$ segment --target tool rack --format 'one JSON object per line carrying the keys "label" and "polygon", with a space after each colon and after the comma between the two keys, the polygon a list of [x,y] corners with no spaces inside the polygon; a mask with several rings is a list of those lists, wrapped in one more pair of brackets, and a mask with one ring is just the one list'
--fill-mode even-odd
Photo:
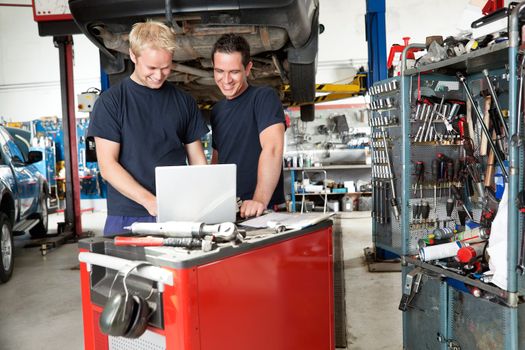
{"label": "tool rack", "polygon": [[[403,313],[403,343],[405,349],[525,349],[525,338],[519,331],[525,324],[525,278],[518,267],[523,226],[515,200],[523,185],[524,164],[523,145],[516,141],[523,138],[523,127],[518,128],[518,71],[521,24],[517,18],[525,6],[524,2],[515,7],[509,19],[509,39],[461,56],[406,70],[406,53],[411,49],[425,49],[425,44],[411,44],[403,50],[401,76],[376,83],[371,89],[372,163],[373,199],[373,239],[375,246],[399,254],[402,259],[403,297],[399,306]],[[470,137],[479,139],[481,122],[476,122],[475,107],[483,114],[483,100],[479,101],[485,75],[483,70],[487,70],[491,82],[500,88],[496,99],[502,109],[508,109],[506,120],[508,135],[504,145],[505,167],[499,167],[502,180],[508,172],[505,186],[508,194],[507,261],[507,288],[500,288],[445,265],[441,260],[423,261],[419,250],[430,232],[437,228],[454,227],[461,222],[466,208],[478,223],[487,209],[483,201],[476,201],[475,185],[470,193],[466,185],[454,177],[448,178],[440,163],[462,158],[469,147],[464,138],[449,131],[445,118],[422,117],[421,95],[433,92],[438,104],[435,108],[443,115],[448,113],[439,101],[465,101],[464,109],[472,111],[472,120],[477,129]],[[475,148],[478,169],[484,174],[491,162],[498,164],[498,160],[479,155],[479,149]],[[449,190],[455,184],[461,197],[459,202]],[[453,211],[447,214],[447,203],[451,197],[454,203]],[[434,160],[439,153],[445,155],[436,169]],[[477,98],[470,104],[466,87]],[[458,77],[457,72],[466,77],[464,86]],[[423,162],[425,171],[421,172],[418,163]],[[422,214],[422,206],[429,212]],[[439,195],[440,188],[446,194]],[[392,197],[392,188],[397,196]],[[416,175],[423,172],[423,178]]]}

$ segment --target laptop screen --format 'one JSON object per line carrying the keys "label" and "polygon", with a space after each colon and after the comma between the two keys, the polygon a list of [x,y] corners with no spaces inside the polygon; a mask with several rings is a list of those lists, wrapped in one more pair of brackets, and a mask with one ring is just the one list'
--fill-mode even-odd
{"label": "laptop screen", "polygon": [[158,211],[157,222],[184,221],[203,222],[207,224],[215,224],[225,222],[235,222],[236,216],[236,164],[221,164],[216,165],[172,166],[156,167],[156,194]]}

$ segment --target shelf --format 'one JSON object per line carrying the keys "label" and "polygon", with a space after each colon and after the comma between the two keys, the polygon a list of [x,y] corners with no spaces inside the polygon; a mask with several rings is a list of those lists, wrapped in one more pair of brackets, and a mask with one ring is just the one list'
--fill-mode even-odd
{"label": "shelf", "polygon": [[441,61],[405,70],[405,76],[413,75],[418,73],[435,71],[433,72],[451,73],[455,74],[456,71],[466,71],[466,73],[472,73],[479,72],[485,68],[493,68],[503,67],[508,61],[508,55],[509,40],[503,42],[494,44],[490,46],[460,56],[454,57]]}
{"label": "shelf", "polygon": [[349,169],[367,169],[371,168],[371,164],[350,164],[346,165],[332,165],[317,167],[285,167],[284,170],[287,171],[306,170],[304,171],[315,170],[328,170]]}
{"label": "shelf", "polygon": [[[328,192],[326,194],[330,196],[331,195],[372,195],[372,192],[344,192],[338,193]],[[302,196],[319,195],[324,196],[325,192],[313,192],[311,193],[295,193],[296,196]]]}
{"label": "shelf", "polygon": [[421,260],[411,257],[405,257],[406,262],[423,268],[446,277],[448,277],[462,282],[469,285],[474,286],[489,293],[502,299],[502,301],[506,304],[510,306],[509,298],[510,296],[508,292],[493,285],[474,279],[461,275],[450,270],[447,270],[439,266],[423,262]]}

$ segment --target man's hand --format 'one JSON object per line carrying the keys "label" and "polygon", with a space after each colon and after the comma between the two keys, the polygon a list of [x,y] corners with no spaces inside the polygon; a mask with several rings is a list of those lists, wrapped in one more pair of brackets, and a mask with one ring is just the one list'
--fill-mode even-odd
{"label": "man's hand", "polygon": [[245,218],[262,215],[266,207],[264,204],[258,201],[254,200],[245,200],[242,204],[240,210],[240,217]]}
{"label": "man's hand", "polygon": [[152,217],[153,216],[157,216],[158,210],[157,211],[157,206],[156,197],[152,195],[151,198],[147,198],[142,204]]}

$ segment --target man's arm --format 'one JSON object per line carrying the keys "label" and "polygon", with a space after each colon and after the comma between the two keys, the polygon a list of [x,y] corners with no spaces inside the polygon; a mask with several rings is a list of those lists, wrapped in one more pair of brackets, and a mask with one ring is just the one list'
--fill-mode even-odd
{"label": "man's arm", "polygon": [[126,169],[124,169],[118,161],[120,150],[120,144],[103,138],[95,137],[96,150],[99,167],[102,177],[106,180],[118,191],[125,196],[141,205],[153,216],[157,215],[156,197],[136,181]]}
{"label": "man's arm", "polygon": [[185,145],[186,153],[187,153],[188,161],[190,165],[206,165],[207,163],[206,158],[204,154],[202,144],[200,140],[197,140],[193,142]]}
{"label": "man's arm", "polygon": [[284,136],[285,128],[283,122],[269,126],[260,133],[259,137],[262,149],[259,159],[257,177],[257,183],[253,198],[252,200],[244,201],[241,207],[240,212],[241,217],[248,217],[261,215],[268,205],[276,187],[281,173],[284,142]]}

